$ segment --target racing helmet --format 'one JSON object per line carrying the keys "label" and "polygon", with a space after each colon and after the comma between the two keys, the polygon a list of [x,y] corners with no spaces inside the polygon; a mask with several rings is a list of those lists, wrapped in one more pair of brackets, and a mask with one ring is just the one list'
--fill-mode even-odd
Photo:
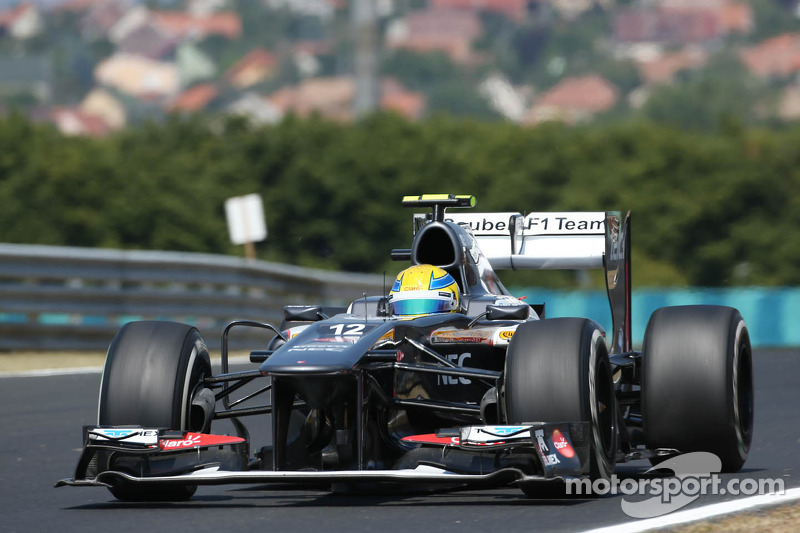
{"label": "racing helmet", "polygon": [[403,317],[414,317],[437,313],[451,313],[460,311],[460,291],[454,278],[444,270],[432,265],[423,264],[410,267],[399,273],[388,296],[388,303],[391,314]]}

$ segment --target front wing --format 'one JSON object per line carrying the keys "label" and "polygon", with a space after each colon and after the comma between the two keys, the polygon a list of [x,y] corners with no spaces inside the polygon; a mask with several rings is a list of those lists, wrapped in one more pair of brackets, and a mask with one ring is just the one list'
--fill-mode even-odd
{"label": "front wing", "polygon": [[[234,450],[225,453],[224,447],[238,448],[243,441],[234,437],[188,434],[176,437],[174,432],[139,428],[104,428],[88,426],[84,428],[84,450],[74,478],[59,480],[55,486],[196,485],[242,484],[273,484],[355,486],[363,483],[423,487],[461,487],[484,488],[514,484],[540,486],[545,489],[563,484],[565,480],[589,474],[590,430],[589,423],[527,423],[513,426],[470,426],[431,434],[405,437],[404,442],[418,444],[414,452],[431,452],[420,456],[438,460],[418,460],[413,464],[403,464],[396,469],[313,471],[234,470],[238,462],[223,459],[241,456]],[[113,468],[105,469],[101,466],[104,454],[131,458],[125,469]],[[129,435],[109,439],[98,436],[103,435]],[[463,462],[465,455],[478,460]],[[193,440],[197,441],[196,447],[189,444]]]}

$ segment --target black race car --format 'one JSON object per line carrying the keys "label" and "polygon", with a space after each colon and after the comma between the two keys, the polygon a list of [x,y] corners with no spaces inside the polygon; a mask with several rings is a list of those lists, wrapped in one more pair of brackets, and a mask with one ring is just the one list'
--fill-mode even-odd
{"label": "black race car", "polygon": [[[97,424],[83,427],[83,451],[73,477],[55,485],[106,486],[120,500],[186,499],[202,484],[241,483],[325,484],[335,490],[366,486],[481,487],[515,484],[530,496],[558,493],[569,478],[609,478],[616,464],[634,459],[657,459],[693,450],[718,454],[724,471],[740,470],[747,457],[754,427],[751,350],[747,329],[738,310],[716,306],[667,307],[657,310],[649,320],[641,352],[632,350],[630,300],[630,214],[618,212],[564,213],[473,213],[460,209],[475,206],[473,196],[427,195],[404,198],[403,205],[431,210],[415,216],[412,248],[391,251],[394,260],[442,268],[456,280],[461,298],[457,311],[409,318],[394,316],[387,295],[364,296],[345,309],[288,305],[282,327],[251,321],[233,321],[222,333],[222,374],[213,375],[208,350],[199,332],[191,325],[155,321],[133,322],[123,326],[110,345],[101,382]],[[596,322],[583,318],[545,318],[545,304],[527,304],[510,295],[495,274],[498,268],[604,268],[613,326],[608,335]],[[228,345],[232,328],[262,328],[275,335],[269,344],[251,352],[253,371],[229,372]],[[235,435],[212,434],[214,421],[230,419]],[[259,424],[268,442],[254,443],[248,433]]]}

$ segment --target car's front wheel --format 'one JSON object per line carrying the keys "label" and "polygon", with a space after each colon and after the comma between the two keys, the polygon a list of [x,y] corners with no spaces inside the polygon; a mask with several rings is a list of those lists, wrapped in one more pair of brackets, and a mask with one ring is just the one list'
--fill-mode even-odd
{"label": "car's front wheel", "polygon": [[[211,377],[211,364],[206,344],[197,330],[189,325],[171,322],[153,321],[131,322],[122,327],[111,343],[106,358],[101,385],[98,410],[98,425],[127,425],[188,431],[201,431],[204,417],[192,415],[192,399],[199,389],[205,376]],[[169,486],[156,490],[139,488],[132,485],[120,485],[109,489],[119,500],[186,500],[194,494],[196,487],[184,485]]]}
{"label": "car's front wheel", "polygon": [[508,349],[503,377],[504,385],[503,396],[507,421],[511,424],[527,422],[589,422],[591,429],[590,475],[593,479],[610,477],[613,472],[617,448],[616,402],[607,350],[601,329],[593,321],[580,318],[555,318],[522,324],[516,331]]}

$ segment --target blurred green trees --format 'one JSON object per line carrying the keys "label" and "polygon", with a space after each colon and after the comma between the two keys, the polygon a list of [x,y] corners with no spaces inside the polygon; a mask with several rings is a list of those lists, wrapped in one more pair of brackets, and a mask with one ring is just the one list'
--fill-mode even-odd
{"label": "blurred green trees", "polygon": [[[278,125],[255,127],[240,119],[173,118],[161,124],[149,124],[102,139],[69,138],[15,114],[0,121],[0,242],[239,253],[229,242],[222,204],[227,197],[255,192],[263,195],[270,235],[257,249],[263,259],[354,271],[393,273],[399,268],[388,259],[391,248],[409,246],[412,214],[399,205],[402,195],[446,192],[476,194],[479,210],[584,210],[629,209],[633,212],[634,282],[637,286],[672,285],[771,285],[800,284],[800,149],[800,128],[766,131],[730,127],[716,134],[692,134],[643,122],[570,128],[555,123],[525,128],[502,122],[489,123],[437,116],[423,123],[412,123],[392,114],[378,114],[353,124],[289,117]],[[526,283],[573,283],[572,277],[535,273],[516,278]]]}

